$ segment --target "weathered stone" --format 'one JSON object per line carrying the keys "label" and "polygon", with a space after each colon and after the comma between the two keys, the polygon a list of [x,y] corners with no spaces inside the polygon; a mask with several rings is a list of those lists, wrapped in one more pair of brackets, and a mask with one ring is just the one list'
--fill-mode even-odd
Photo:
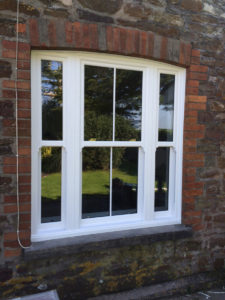
{"label": "weathered stone", "polygon": [[124,6],[124,12],[130,16],[133,17],[140,19],[146,19],[150,16],[149,15],[153,13],[153,11],[152,9],[148,7],[148,8],[142,5],[135,4],[129,3]]}
{"label": "weathered stone", "polygon": [[48,9],[44,10],[44,14],[47,15],[52,16],[58,18],[68,18],[69,14],[69,12],[65,9],[58,8],[56,9]]}
{"label": "weathered stone", "polygon": [[[39,16],[40,14],[38,10],[31,5],[24,4],[23,2],[20,2],[19,10],[21,14],[24,14],[32,16]],[[2,0],[0,3],[0,10],[4,10],[17,11],[17,1],[15,0]]]}
{"label": "weathered stone", "polygon": [[213,143],[208,140],[202,140],[198,141],[197,147],[197,151],[201,153],[213,152],[217,152],[219,150],[217,144],[215,143]]}
{"label": "weathered stone", "polygon": [[71,6],[72,4],[72,0],[58,0],[61,2],[65,5],[67,6]]}
{"label": "weathered stone", "polygon": [[216,111],[217,112],[219,111],[224,112],[225,110],[225,104],[221,102],[217,101],[215,101],[211,103],[210,107],[212,111]]}
{"label": "weathered stone", "polygon": [[182,0],[181,3],[181,7],[185,9],[185,10],[197,12],[201,11],[203,7],[202,0]]}
{"label": "weathered stone", "polygon": [[10,62],[4,60],[0,60],[0,78],[7,77],[9,78],[11,76],[12,72],[12,70]]}
{"label": "weathered stone", "polygon": [[77,9],[77,12],[79,16],[81,19],[90,21],[95,22],[109,23],[113,23],[113,21],[112,17],[105,16],[99,15],[96,14],[85,10]]}
{"label": "weathered stone", "polygon": [[97,12],[101,12],[105,13],[112,14],[116,13],[121,7],[122,3],[122,0],[108,0],[107,2],[107,6],[106,3],[102,0],[97,0],[93,1],[91,0],[78,0],[78,1],[83,7],[88,8]]}
{"label": "weathered stone", "polygon": [[0,18],[0,35],[2,35],[10,37],[15,36],[15,27],[16,21],[4,18]]}
{"label": "weathered stone", "polygon": [[200,178],[205,179],[207,179],[218,178],[220,174],[221,173],[217,170],[219,169],[213,168],[208,168],[210,169],[205,169],[201,170],[200,175],[199,174]]}

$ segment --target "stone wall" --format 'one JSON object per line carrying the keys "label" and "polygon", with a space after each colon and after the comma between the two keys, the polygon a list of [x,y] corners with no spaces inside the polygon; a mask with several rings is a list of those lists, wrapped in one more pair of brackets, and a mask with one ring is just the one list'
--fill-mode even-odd
{"label": "stone wall", "polygon": [[[83,288],[89,286],[92,292],[89,296],[153,283],[155,274],[171,273],[162,280],[171,280],[181,276],[223,268],[225,255],[225,208],[224,204],[225,192],[225,38],[225,13],[223,0],[108,0],[106,6],[104,0],[20,0],[18,77],[19,157],[20,225],[20,237],[24,244],[30,245],[30,181],[31,177],[30,118],[30,49],[61,49],[97,51],[142,57],[173,63],[187,68],[186,100],[184,136],[183,191],[183,224],[192,226],[193,237],[177,241],[158,242],[146,250],[143,246],[111,249],[102,254],[102,261],[94,251],[86,255],[87,259],[84,264],[94,260],[99,262],[99,268],[108,274],[113,271],[113,262],[123,250],[129,258],[129,267],[134,277],[137,271],[141,278],[151,269],[151,259],[147,262],[140,261],[137,266],[132,269],[131,264],[136,262],[141,253],[149,252],[149,257],[155,257],[154,272],[148,276],[146,280],[130,279],[128,284],[115,285],[114,288],[98,289],[96,284],[91,285],[87,278]],[[62,255],[58,258],[59,270],[54,268],[53,258],[37,261],[35,278],[28,276],[31,272],[28,265],[21,271],[24,264],[16,234],[17,213],[16,196],[15,118],[16,38],[16,0],[1,0],[0,5],[0,179],[0,280],[0,287],[7,297],[15,294],[19,295],[31,285],[33,293],[41,280],[40,274],[45,272],[51,266],[50,276],[55,273],[61,279],[60,270],[67,270],[69,262],[79,265],[77,256],[65,263]],[[131,274],[124,269],[125,261],[123,261],[109,282],[116,282],[124,279],[115,274]],[[84,271],[81,265],[79,271],[76,267],[69,276],[78,283]],[[94,267],[87,270],[91,281],[100,270]],[[163,259],[152,253],[151,247],[159,249]],[[44,281],[52,281],[47,276]],[[172,249],[164,253],[163,249]],[[83,252],[78,255],[83,257]]]}

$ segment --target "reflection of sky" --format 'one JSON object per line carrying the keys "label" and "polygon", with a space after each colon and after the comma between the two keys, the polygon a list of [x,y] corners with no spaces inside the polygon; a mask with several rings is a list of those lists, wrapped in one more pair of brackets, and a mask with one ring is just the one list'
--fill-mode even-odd
{"label": "reflection of sky", "polygon": [[160,105],[159,108],[159,128],[162,129],[172,129],[173,127],[173,105]]}
{"label": "reflection of sky", "polygon": [[[57,79],[54,79],[54,77],[49,77],[42,75],[41,79],[42,81],[42,102],[45,103],[50,102],[48,101],[54,100],[54,96],[55,96],[53,87],[52,86],[51,82],[57,82]],[[44,68],[46,65],[48,66],[50,71],[56,71],[62,68],[62,63],[57,61],[52,61],[42,60],[42,73],[43,75]],[[62,104],[59,105],[62,106]]]}

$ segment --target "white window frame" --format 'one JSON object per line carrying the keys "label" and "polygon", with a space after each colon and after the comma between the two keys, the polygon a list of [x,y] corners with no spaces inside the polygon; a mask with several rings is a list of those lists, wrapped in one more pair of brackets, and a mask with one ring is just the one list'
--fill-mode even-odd
{"label": "white window frame", "polygon": [[[32,201],[32,241],[41,241],[51,239],[122,230],[176,224],[181,224],[182,161],[183,133],[185,88],[186,72],[183,68],[167,64],[144,59],[126,57],[116,55],[80,52],[58,51],[36,51],[31,52],[31,64],[32,132],[32,187],[31,191]],[[135,142],[105,141],[83,141],[84,97],[84,85],[83,81],[84,75],[84,64],[143,71],[142,118],[142,140]],[[138,181],[138,210],[137,214],[85,219],[81,220],[81,183],[82,175],[81,154],[83,146],[140,147],[139,156]],[[63,141],[42,141],[42,108],[41,85],[41,59],[61,61],[63,65]],[[57,146],[62,148],[62,197],[61,222],[41,223],[41,150],[42,146]],[[159,85],[160,73],[175,75],[174,115],[173,128],[173,142],[158,142],[159,94]],[[170,147],[169,194],[168,211],[154,212],[155,155],[156,148],[163,147]]]}

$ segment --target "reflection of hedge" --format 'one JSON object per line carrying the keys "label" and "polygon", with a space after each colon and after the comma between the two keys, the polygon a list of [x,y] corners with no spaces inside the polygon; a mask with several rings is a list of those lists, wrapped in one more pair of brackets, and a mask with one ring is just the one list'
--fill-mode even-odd
{"label": "reflection of hedge", "polygon": [[[107,141],[112,140],[112,116],[108,115],[104,115],[98,116],[95,112],[86,112],[85,117],[85,139],[91,138],[95,140]],[[110,148],[102,147],[98,148],[93,147],[83,149],[83,170],[105,169],[109,169],[110,159]],[[116,140],[126,140],[137,139],[138,133],[136,129],[131,125],[129,121],[120,116],[116,116]],[[125,148],[113,148],[113,168],[117,168],[121,163]]]}
{"label": "reflection of hedge", "polygon": [[[100,141],[107,141],[112,140],[112,136],[113,120],[112,115],[108,114],[103,114],[99,115],[93,111],[86,111],[85,114],[85,140],[92,139]],[[117,115],[115,122],[115,139],[117,140],[126,141],[132,139],[138,139],[139,132],[131,125],[130,121],[121,116]]]}
{"label": "reflection of hedge", "polygon": [[172,141],[173,139],[173,130],[171,129],[159,129],[159,141]]}
{"label": "reflection of hedge", "polygon": [[47,173],[61,172],[61,148],[59,147],[43,147],[42,150],[42,172]]}

